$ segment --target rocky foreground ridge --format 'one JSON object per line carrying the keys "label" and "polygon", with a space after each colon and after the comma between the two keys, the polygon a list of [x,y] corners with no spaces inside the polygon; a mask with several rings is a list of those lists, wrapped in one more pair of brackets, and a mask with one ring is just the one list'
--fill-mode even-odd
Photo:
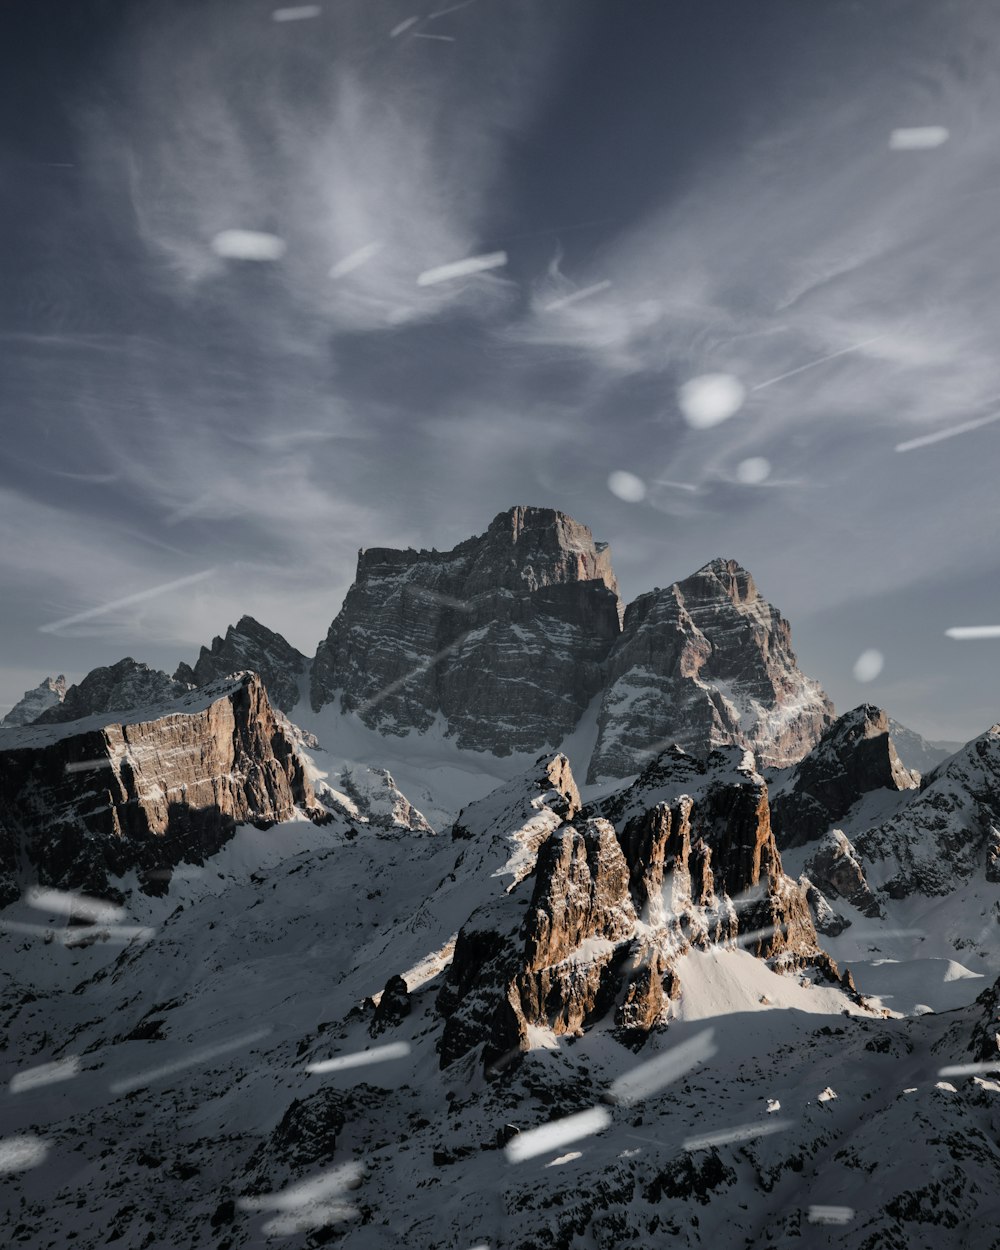
{"label": "rocky foreground ridge", "polygon": [[[795,882],[785,875],[771,828],[767,787],[749,752],[725,747],[700,760],[675,747],[652,762],[635,783],[581,812],[565,756],[547,762],[545,776],[559,781],[538,806],[550,816],[544,824],[534,813],[512,837],[524,874],[515,873],[507,891],[489,899],[463,924],[437,1005],[446,1022],[440,1052],[445,1067],[479,1045],[488,1070],[552,1036],[577,1033],[607,1018],[621,1040],[633,1045],[670,1018],[670,1005],[682,992],[677,962],[692,949],[741,948],[787,971],[809,967],[833,984],[840,984],[837,966],[819,946],[809,902],[810,882]],[[458,833],[484,846],[494,842],[499,821],[494,797],[463,812]],[[510,827],[512,811],[504,806],[498,826]]]}

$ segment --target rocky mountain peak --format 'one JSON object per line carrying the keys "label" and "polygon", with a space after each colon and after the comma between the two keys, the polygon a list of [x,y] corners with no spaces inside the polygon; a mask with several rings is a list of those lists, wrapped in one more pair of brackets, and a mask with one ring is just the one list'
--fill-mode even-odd
{"label": "rocky mountain peak", "polygon": [[67,689],[65,676],[61,674],[54,679],[48,676],[35,688],[25,692],[22,698],[7,714],[0,722],[0,727],[13,727],[32,723],[45,711],[63,702]]}
{"label": "rocky mountain peak", "polygon": [[68,722],[92,715],[115,711],[125,712],[165,702],[178,697],[189,689],[189,684],[171,678],[165,673],[126,656],[113,665],[92,669],[79,683],[69,687],[61,701],[49,707],[35,719],[37,724],[51,724]]}
{"label": "rocky mountain peak", "polygon": [[723,593],[735,604],[744,604],[761,599],[758,590],[749,572],[735,560],[717,556],[678,585],[685,597],[692,595],[698,598],[706,598]]}
{"label": "rocky mountain peak", "polygon": [[368,726],[392,735],[428,729],[440,714],[460,747],[506,754],[554,746],[573,730],[601,684],[601,664],[620,630],[619,599],[607,545],[595,542],[589,529],[551,508],[517,507],[496,517],[485,532],[447,551],[368,549],[359,553],[358,576],[313,663],[310,696],[314,711],[339,699],[344,710],[355,712]]}
{"label": "rocky mountain peak", "polygon": [[609,654],[596,744],[588,779],[623,777],[639,772],[649,759],[671,741],[695,751],[729,743],[753,750],[764,765],[787,765],[801,758],[833,719],[833,706],[820,687],[797,668],[788,622],[760,595],[748,572],[734,561],[719,558],[681,582],[640,596],[626,608],[623,631]]}
{"label": "rocky mountain peak", "polygon": [[947,894],[974,875],[982,872],[989,882],[1000,882],[1000,725],[995,725],[963,747],[921,780],[919,792],[887,821],[856,836],[854,845],[867,865],[867,877],[892,899],[915,893],[934,895]]}
{"label": "rocky mountain peak", "polygon": [[299,682],[308,665],[307,658],[279,634],[263,625],[250,616],[244,614],[236,624],[228,627],[224,638],[215,636],[210,648],[202,647],[197,661],[193,667],[182,663],[174,673],[174,680],[202,686],[239,671],[252,671],[259,674],[274,705],[284,712],[290,712],[299,699]]}
{"label": "rocky mountain peak", "polygon": [[545,1033],[574,1033],[610,1015],[623,1040],[636,1041],[668,1018],[671,1001],[682,991],[676,962],[694,947],[737,944],[782,969],[812,965],[834,980],[837,966],[819,948],[805,888],[785,876],[770,826],[767,787],[747,754],[731,747],[698,759],[676,748],[666,752],[631,786],[552,826],[533,845],[533,879],[522,877],[506,893],[476,910],[459,933],[452,964],[437,1003],[446,1020],[441,1055],[445,1066],[482,1042],[487,1066],[501,1063]]}
{"label": "rocky mountain peak", "polygon": [[0,843],[0,901],[17,895],[18,864],[31,864],[41,884],[105,896],[117,890],[111,881],[135,869],[148,893],[164,893],[172,867],[182,860],[199,863],[231,839],[238,824],[253,822],[265,825],[304,815],[321,820],[329,818],[317,802],[304,765],[255,673],[244,673],[124,717],[106,709],[80,720],[26,726],[4,735],[0,745],[0,811],[3,815]]}
{"label": "rocky mountain peak", "polygon": [[822,835],[846,817],[851,808],[866,794],[879,789],[900,791],[916,789],[921,776],[903,767],[890,735],[890,719],[882,709],[866,703],[844,714],[828,728],[812,751],[796,765],[782,782],[772,800],[772,818],[780,844],[785,848],[801,845]]}

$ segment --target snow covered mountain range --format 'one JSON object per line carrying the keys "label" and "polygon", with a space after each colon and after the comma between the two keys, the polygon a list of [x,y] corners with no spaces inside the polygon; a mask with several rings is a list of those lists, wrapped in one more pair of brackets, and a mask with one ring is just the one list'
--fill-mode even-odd
{"label": "snow covered mountain range", "polygon": [[737,563],[723,559],[622,607],[608,549],[571,517],[518,506],[450,552],[363,550],[355,584],[312,661],[247,616],[170,677],[127,658],[68,688],[47,678],[0,728],[0,906],[5,1124],[0,1141],[4,1220],[11,1245],[458,1247],[837,1246],[1000,1246],[995,1199],[1000,1161],[1000,725],[947,756],[868,704],[837,717],[827,696],[797,668],[788,625]]}

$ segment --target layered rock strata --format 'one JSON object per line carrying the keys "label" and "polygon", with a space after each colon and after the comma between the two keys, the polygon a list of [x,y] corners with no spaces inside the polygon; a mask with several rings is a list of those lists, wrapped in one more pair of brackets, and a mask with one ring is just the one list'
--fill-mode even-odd
{"label": "layered rock strata", "polygon": [[96,716],[66,725],[28,727],[5,736],[0,747],[0,828],[6,830],[2,868],[9,892],[19,893],[18,875],[33,877],[43,885],[105,896],[117,894],[114,880],[135,869],[148,892],[163,892],[173,866],[183,860],[199,862],[220,848],[241,823],[269,824],[301,815],[324,819],[301,760],[271,708],[261,682],[254,674],[245,674],[166,704],[151,719],[131,720]]}
{"label": "layered rock strata", "polygon": [[733,560],[716,559],[685,580],[640,596],[626,608],[623,631],[607,658],[598,734],[588,779],[623,777],[636,773],[668,744],[676,743],[692,751],[730,743],[752,749],[763,764],[781,766],[802,758],[833,719],[833,706],[818,685],[800,673],[791,647],[789,623],[760,595],[749,573]]}
{"label": "layered rock strata", "polygon": [[606,544],[595,542],[588,528],[551,509],[518,507],[496,517],[484,535],[467,541],[448,552],[374,549],[360,552],[356,579],[312,666],[311,701],[316,710],[340,697],[343,710],[356,712],[365,724],[389,735],[428,729],[440,715],[460,747],[502,754],[536,750],[559,741],[574,728],[601,684],[601,664],[619,630],[619,598]]}

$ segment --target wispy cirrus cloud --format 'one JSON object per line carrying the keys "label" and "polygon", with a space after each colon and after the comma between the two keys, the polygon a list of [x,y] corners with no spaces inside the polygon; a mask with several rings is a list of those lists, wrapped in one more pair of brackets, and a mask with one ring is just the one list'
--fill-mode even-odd
{"label": "wispy cirrus cloud", "polygon": [[493,315],[508,304],[512,288],[495,274],[470,275],[461,285],[418,286],[418,275],[474,254],[489,220],[506,136],[528,112],[547,57],[552,20],[526,6],[514,6],[503,23],[483,22],[473,6],[448,20],[462,34],[459,57],[409,39],[390,39],[388,28],[360,6],[328,6],[321,21],[278,25],[231,2],[200,5],[180,18],[174,6],[162,6],[123,40],[120,75],[130,108],[113,116],[94,109],[90,129],[92,151],[114,180],[123,174],[139,236],[168,279],[192,291],[225,280],[227,260],[211,248],[212,240],[236,231],[263,232],[284,244],[274,277],[292,304],[329,329],[372,330],[425,320],[451,308],[472,316]]}

